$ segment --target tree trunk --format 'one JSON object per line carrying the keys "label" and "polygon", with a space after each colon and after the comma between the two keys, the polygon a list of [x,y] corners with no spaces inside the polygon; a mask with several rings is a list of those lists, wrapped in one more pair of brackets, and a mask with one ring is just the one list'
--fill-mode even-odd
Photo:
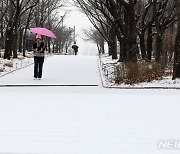
{"label": "tree trunk", "polygon": [[117,59],[117,41],[115,31],[113,27],[110,32],[111,42],[110,40],[111,47],[111,51],[112,59]]}
{"label": "tree trunk", "polygon": [[128,61],[131,62],[137,62],[137,44],[136,40],[137,36],[136,29],[135,14],[134,1],[129,1],[129,7],[127,9],[128,14],[127,12],[128,17],[127,15],[128,20],[128,24],[125,26],[128,26],[128,43],[127,41],[128,45]]}
{"label": "tree trunk", "polygon": [[150,23],[149,22],[148,29],[147,42],[147,57],[148,61],[151,61],[152,57],[152,45],[153,41],[152,34],[152,27]]}
{"label": "tree trunk", "polygon": [[180,28],[179,30],[180,27],[178,27],[178,31],[176,39],[175,47],[174,58],[173,73],[173,79],[180,78]]}
{"label": "tree trunk", "polygon": [[180,78],[180,1],[178,0],[175,1],[177,5],[176,6],[176,13],[178,25],[178,32],[176,38],[175,46],[174,57],[174,62],[173,71],[173,75],[172,79]]}
{"label": "tree trunk", "polygon": [[[23,45],[22,45],[22,48],[23,48],[23,56],[25,56],[25,53],[26,53],[26,46],[27,46],[26,44],[27,44],[26,42],[28,41],[26,41],[26,32],[28,31],[26,29],[23,29],[23,31],[22,31],[22,43]],[[29,36],[28,36],[29,37]],[[28,39],[29,39],[29,38]]]}
{"label": "tree trunk", "polygon": [[121,39],[120,44],[120,57],[118,61],[121,62],[126,62],[127,60],[127,44],[126,39]]}
{"label": "tree trunk", "polygon": [[47,46],[46,47],[46,51],[47,49],[48,53],[51,53],[51,49],[50,44],[51,46],[50,39],[51,38],[47,38],[45,43]]}
{"label": "tree trunk", "polygon": [[[19,52],[22,52],[22,47],[23,35],[23,31],[24,30],[20,29],[19,33],[19,37],[18,41],[19,39],[19,44],[18,48]],[[23,54],[23,56],[24,56],[24,55]]]}
{"label": "tree trunk", "polygon": [[110,41],[106,42],[108,43],[108,55],[111,56],[112,54],[111,52],[112,48],[111,50],[111,45]]}
{"label": "tree trunk", "polygon": [[142,59],[146,59],[147,57],[145,43],[145,38],[144,40],[145,36],[144,37],[145,33],[143,32],[139,35],[140,43],[141,53]]}
{"label": "tree trunk", "polygon": [[13,38],[13,44],[12,42],[13,46],[13,58],[17,58],[17,49],[18,45],[17,47],[18,41],[17,37],[18,39],[18,34],[15,34]]}
{"label": "tree trunk", "polygon": [[13,42],[13,30],[12,29],[8,30],[10,29],[6,29],[6,33],[5,48],[4,59],[6,59],[10,60],[11,54],[12,56]]}
{"label": "tree trunk", "polygon": [[101,39],[100,42],[99,47],[100,45],[100,53],[103,54],[105,53],[104,44],[104,39]]}
{"label": "tree trunk", "polygon": [[155,58],[156,63],[157,62],[161,62],[161,56],[162,50],[161,52],[162,42],[161,35],[158,35],[157,33],[156,41],[156,45]]}

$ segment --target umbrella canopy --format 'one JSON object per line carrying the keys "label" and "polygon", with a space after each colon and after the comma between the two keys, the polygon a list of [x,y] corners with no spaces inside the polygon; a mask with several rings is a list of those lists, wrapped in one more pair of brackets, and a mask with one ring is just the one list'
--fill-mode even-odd
{"label": "umbrella canopy", "polygon": [[30,32],[42,35],[47,36],[52,38],[56,38],[55,34],[51,31],[45,28],[38,27],[36,28],[30,28]]}

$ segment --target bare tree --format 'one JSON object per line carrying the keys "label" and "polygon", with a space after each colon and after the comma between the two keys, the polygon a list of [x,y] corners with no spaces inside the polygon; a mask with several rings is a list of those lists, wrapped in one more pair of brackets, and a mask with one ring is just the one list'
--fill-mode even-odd
{"label": "bare tree", "polygon": [[[154,21],[154,19],[152,11],[152,6],[153,2],[151,1],[148,2],[148,1],[139,0],[137,6],[137,12],[136,10],[137,18],[137,30],[139,38],[139,43],[141,51],[141,55],[142,59],[147,60],[151,60],[152,43],[153,42],[149,40],[152,39],[152,24]],[[148,38],[148,42],[147,43],[149,44],[147,47],[146,42],[146,38]],[[149,37],[146,37],[147,36]]]}
{"label": "bare tree", "polygon": [[160,62],[162,59],[163,54],[166,54],[165,51],[162,50],[163,41],[165,32],[166,29],[175,22],[175,16],[174,11],[175,7],[174,3],[169,0],[165,0],[157,1],[159,0],[154,0],[153,3],[153,14],[155,19],[156,37],[156,45],[155,56],[156,62]]}
{"label": "bare tree", "polygon": [[99,54],[104,54],[105,52],[104,46],[105,42],[105,40],[100,32],[95,29],[90,28],[92,29],[88,30],[84,29],[84,33],[86,34],[87,38],[84,40],[88,41],[92,41],[96,43],[98,50]]}
{"label": "bare tree", "polygon": [[[4,58],[10,59],[11,56],[16,57],[17,57],[17,49],[22,52],[22,44],[24,45],[23,50],[23,55],[25,55],[25,50],[27,46],[26,44],[27,40],[27,36],[29,37],[26,32],[30,27],[34,27],[38,26],[45,27],[54,31],[58,26],[59,24],[59,19],[56,17],[58,16],[55,10],[56,10],[63,6],[65,1],[66,0],[3,0],[0,4],[0,27],[1,39],[3,35],[4,36],[5,36],[1,42],[6,42],[4,43],[5,51]],[[48,46],[49,52],[50,50],[50,44],[53,43],[50,39],[46,39]],[[21,42],[23,41],[24,43]],[[12,53],[13,50],[13,55]]]}
{"label": "bare tree", "polygon": [[4,36],[4,30],[5,20],[5,16],[7,11],[7,7],[6,6],[7,4],[8,3],[3,0],[0,2],[0,48],[4,48],[4,42],[3,44]]}
{"label": "bare tree", "polygon": [[111,14],[110,14],[105,5],[103,1],[99,0],[95,1],[91,0],[74,0],[76,6],[80,7],[81,9],[87,16],[93,25],[96,30],[100,33],[107,42],[108,43],[109,51],[109,55],[112,56],[113,59],[117,59],[117,49],[116,45],[117,43],[115,29],[114,24],[111,23],[113,23]]}
{"label": "bare tree", "polygon": [[[10,57],[12,54],[13,49],[16,49],[17,39],[16,40],[17,36],[18,30],[20,23],[22,15],[26,13],[27,11],[33,7],[35,7],[39,1],[40,0],[33,1],[35,0],[8,0],[7,3],[6,7],[8,8],[6,15],[6,21],[7,23],[5,35],[6,35],[5,45],[5,49],[4,58],[10,59]],[[17,56],[16,51],[14,54],[15,58]],[[14,44],[15,46],[15,47],[13,46]]]}
{"label": "bare tree", "polygon": [[117,50],[116,47],[116,42],[117,44],[116,36],[121,44],[120,59],[119,61],[137,61],[137,55],[136,57],[137,51],[137,40],[136,42],[137,35],[136,30],[135,11],[135,7],[137,0],[125,1],[127,0],[105,0],[107,1],[99,0],[95,1],[89,0],[77,0],[78,3],[83,9],[86,14],[89,13],[88,15],[92,18],[96,19],[97,22],[100,17],[104,19],[103,20],[99,20],[101,25],[102,24],[104,20],[109,26],[109,32],[108,30],[110,40],[109,43],[113,45],[108,46],[113,47],[112,51]]}

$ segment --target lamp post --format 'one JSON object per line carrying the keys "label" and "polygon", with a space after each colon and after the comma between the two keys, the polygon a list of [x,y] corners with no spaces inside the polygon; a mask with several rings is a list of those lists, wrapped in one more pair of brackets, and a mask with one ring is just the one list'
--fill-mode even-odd
{"label": "lamp post", "polygon": [[74,42],[76,42],[75,37],[75,25],[74,28]]}
{"label": "lamp post", "polygon": [[62,28],[62,30],[61,39],[62,37],[61,42],[61,53],[63,53],[63,31],[64,33],[63,29],[63,25],[64,27],[63,23],[64,25],[63,20],[64,16],[61,16]]}
{"label": "lamp post", "polygon": [[66,37],[67,35],[66,40],[66,44],[65,42],[66,46],[65,45],[66,49],[66,53],[67,55],[68,49],[67,51],[68,47],[69,47],[73,44],[71,43],[74,42],[74,28],[69,27],[68,31]]}

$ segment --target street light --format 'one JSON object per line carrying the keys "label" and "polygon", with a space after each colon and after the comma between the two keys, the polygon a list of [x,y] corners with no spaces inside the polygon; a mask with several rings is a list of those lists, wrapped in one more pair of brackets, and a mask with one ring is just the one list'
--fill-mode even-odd
{"label": "street light", "polygon": [[74,43],[74,28],[69,27],[68,34],[67,32],[66,45],[66,53],[67,55],[67,51],[68,47],[72,44],[73,41]]}
{"label": "street light", "polygon": [[62,34],[61,38],[62,36],[61,43],[61,53],[63,53],[63,42],[62,44],[63,40],[63,31],[64,33],[63,29],[63,25],[64,27],[63,22],[64,18],[63,20],[64,16],[61,16],[62,28]]}
{"label": "street light", "polygon": [[74,28],[74,42],[76,42],[75,37],[75,25]]}

